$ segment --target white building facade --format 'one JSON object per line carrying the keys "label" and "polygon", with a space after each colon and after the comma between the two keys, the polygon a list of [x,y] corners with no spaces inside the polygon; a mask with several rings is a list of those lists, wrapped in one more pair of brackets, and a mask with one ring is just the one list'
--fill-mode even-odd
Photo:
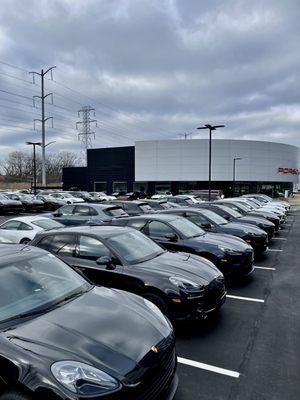
{"label": "white building facade", "polygon": [[[241,158],[236,161],[235,175],[236,187],[239,193],[255,191],[262,191],[269,192],[291,190],[298,184],[300,167],[299,163],[300,157],[299,148],[295,146],[279,143],[259,141],[212,139],[212,180],[214,189],[231,189],[234,177],[233,168],[234,158]],[[139,184],[147,187],[151,186],[151,191],[170,190],[174,192],[182,192],[194,189],[207,189],[208,175],[208,155],[209,141],[204,139],[192,139],[190,140],[169,140],[139,141],[135,143],[135,188],[138,189]]]}

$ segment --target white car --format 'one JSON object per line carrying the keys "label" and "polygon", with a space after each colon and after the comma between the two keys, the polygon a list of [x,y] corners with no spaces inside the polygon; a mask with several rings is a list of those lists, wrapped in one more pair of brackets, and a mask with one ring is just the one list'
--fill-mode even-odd
{"label": "white car", "polygon": [[107,193],[101,192],[89,192],[89,194],[93,197],[91,198],[97,201],[106,201],[115,200],[116,198],[117,197],[110,195],[105,194]]}
{"label": "white car", "polygon": [[66,205],[67,204],[84,203],[84,199],[80,198],[74,197],[70,194],[68,193],[60,192],[58,193],[53,193],[48,196],[50,196],[56,199],[58,199],[64,201]]}
{"label": "white car", "polygon": [[36,234],[44,230],[53,229],[64,227],[62,224],[52,219],[37,215],[37,216],[18,217],[10,219],[0,225],[0,242],[8,242],[26,244],[33,240]]}

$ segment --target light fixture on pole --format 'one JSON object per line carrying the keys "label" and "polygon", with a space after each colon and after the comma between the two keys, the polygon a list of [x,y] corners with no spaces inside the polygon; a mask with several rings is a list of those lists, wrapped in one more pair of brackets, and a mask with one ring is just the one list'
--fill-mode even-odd
{"label": "light fixture on pole", "polygon": [[36,146],[42,146],[42,143],[40,142],[28,142],[30,141],[26,142],[26,145],[32,145],[33,147],[33,183],[34,195],[36,195],[37,178],[36,169]]}
{"label": "light fixture on pole", "polygon": [[209,131],[209,190],[209,201],[211,201],[211,149],[212,135],[212,131],[216,130],[217,128],[221,128],[226,126],[224,125],[215,125],[205,124],[204,126],[196,128],[199,129],[208,129]]}
{"label": "light fixture on pole", "polygon": [[234,196],[235,191],[235,187],[236,171],[236,161],[242,160],[243,159],[239,157],[235,157],[234,159],[233,157],[233,186],[232,191]]}

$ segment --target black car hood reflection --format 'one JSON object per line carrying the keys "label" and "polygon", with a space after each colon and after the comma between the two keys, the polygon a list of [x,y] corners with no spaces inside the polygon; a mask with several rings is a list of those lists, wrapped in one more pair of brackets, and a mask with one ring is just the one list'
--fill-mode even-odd
{"label": "black car hood reflection", "polygon": [[138,268],[148,269],[150,271],[154,271],[159,274],[172,276],[173,275],[180,275],[185,278],[192,279],[196,283],[203,285],[210,283],[214,279],[222,273],[209,261],[203,258],[186,253],[180,253],[164,252],[159,256],[138,265]]}
{"label": "black car hood reflection", "polygon": [[[244,243],[238,239],[235,238],[225,234],[211,233],[207,232],[205,235],[189,239],[194,241],[195,242],[203,242],[219,247],[227,247],[231,249],[239,252],[243,252],[252,248],[246,243]],[[227,227],[229,224],[225,226]]]}
{"label": "black car hood reflection", "polygon": [[149,352],[152,346],[157,344],[171,334],[171,328],[164,318],[159,318],[149,309],[141,305],[144,301],[138,297],[124,292],[101,287],[94,287],[93,289],[74,300],[43,315],[21,324],[4,333],[13,344],[23,349],[34,357],[48,359],[50,363],[60,360],[73,360],[88,363],[107,372],[120,379],[135,368],[136,364]]}
{"label": "black car hood reflection", "polygon": [[267,234],[259,228],[252,226],[248,224],[244,224],[235,222],[229,222],[229,223],[222,225],[218,225],[221,227],[225,230],[227,231],[238,232],[238,231],[245,234],[248,232],[255,234],[259,236],[264,236]]}

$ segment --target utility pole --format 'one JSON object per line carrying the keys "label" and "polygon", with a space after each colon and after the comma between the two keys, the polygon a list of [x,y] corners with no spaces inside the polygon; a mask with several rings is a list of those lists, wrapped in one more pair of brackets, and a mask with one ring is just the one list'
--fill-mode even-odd
{"label": "utility pole", "polygon": [[183,137],[185,141],[186,140],[187,140],[189,136],[192,138],[192,133],[186,133],[182,134],[178,134],[179,137]]}
{"label": "utility pole", "polygon": [[211,153],[212,135],[212,131],[216,130],[217,128],[221,128],[226,126],[224,125],[217,125],[213,126],[209,124],[205,124],[204,126],[196,128],[199,129],[208,129],[209,131],[209,203],[211,200],[211,161]]}
{"label": "utility pole", "polygon": [[37,98],[41,100],[41,119],[34,119],[34,130],[35,128],[35,122],[38,121],[41,123],[42,129],[42,146],[41,144],[42,150],[42,186],[46,186],[46,156],[45,152],[46,144],[46,124],[47,120],[52,119],[52,128],[53,126],[53,117],[49,117],[45,118],[45,99],[49,96],[51,96],[51,101],[53,105],[53,93],[49,93],[45,95],[44,88],[44,80],[46,76],[49,72],[51,76],[51,80],[53,80],[52,70],[57,67],[53,66],[45,70],[41,68],[41,72],[29,72],[33,77],[33,83],[35,83],[35,75],[40,76],[41,80],[41,96],[33,96],[33,104],[35,108],[35,99]]}
{"label": "utility pole", "polygon": [[34,195],[36,195],[37,178],[36,175],[36,146],[40,146],[42,145],[41,142],[28,142],[30,141],[26,142],[26,145],[32,145],[33,147],[33,185]]}
{"label": "utility pole", "polygon": [[78,140],[81,140],[81,151],[84,159],[86,159],[87,149],[92,147],[92,136],[95,140],[95,132],[91,130],[91,124],[95,124],[96,128],[97,126],[97,120],[95,119],[91,119],[91,113],[93,113],[93,117],[95,117],[95,109],[90,106],[83,106],[78,112],[78,117],[82,117],[82,121],[80,121],[76,122],[76,129],[78,129],[78,125],[82,125],[82,130],[78,135]]}

